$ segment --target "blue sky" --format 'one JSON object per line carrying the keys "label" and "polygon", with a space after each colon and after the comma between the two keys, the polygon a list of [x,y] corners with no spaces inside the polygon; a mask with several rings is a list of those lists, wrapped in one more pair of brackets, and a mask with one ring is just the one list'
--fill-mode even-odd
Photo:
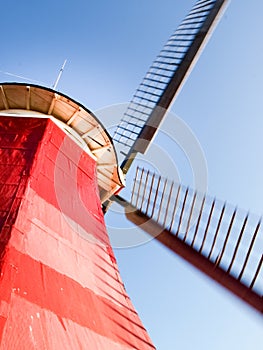
{"label": "blue sky", "polygon": [[[128,102],[154,58],[168,37],[190,9],[194,1],[165,0],[161,1],[145,0],[122,1],[118,0],[76,1],[51,1],[39,2],[27,0],[22,2],[10,0],[2,3],[2,46],[0,71],[26,76],[51,87],[65,58],[68,62],[58,87],[60,91],[74,98],[94,111],[104,109],[112,105]],[[262,133],[263,129],[262,86],[263,77],[262,2],[258,0],[242,1],[233,0],[192,73],[174,104],[172,111],[185,121],[201,144],[207,164],[209,193],[258,214],[263,213],[263,171],[262,156],[263,142]],[[136,247],[115,250],[123,280],[137,310],[157,348],[161,350],[180,349],[237,349],[242,350],[262,348],[262,317],[226,292],[154,241]],[[187,184],[189,175],[183,161],[176,164],[181,181]],[[22,81],[0,72],[1,81]],[[105,125],[111,126],[115,116],[109,115],[103,118]],[[162,142],[161,136],[154,143]],[[170,149],[164,150],[169,155]]]}

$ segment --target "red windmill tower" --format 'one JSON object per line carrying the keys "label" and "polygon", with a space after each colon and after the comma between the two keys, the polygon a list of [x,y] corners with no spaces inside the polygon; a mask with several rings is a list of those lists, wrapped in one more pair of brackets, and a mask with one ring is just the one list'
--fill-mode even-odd
{"label": "red windmill tower", "polygon": [[[154,348],[129,299],[121,280],[104,222],[104,214],[113,199],[132,210],[127,217],[150,233],[155,235],[160,241],[257,309],[262,313],[262,296],[256,287],[262,264],[262,251],[254,251],[261,223],[256,224],[251,241],[247,243],[247,248],[237,276],[233,271],[249,218],[244,218],[226,268],[224,262],[237,212],[231,213],[227,227],[221,235],[221,226],[226,210],[225,205],[215,214],[216,201],[206,205],[208,197],[203,197],[198,207],[197,193],[189,197],[189,189],[173,191],[174,187],[148,171],[138,169],[132,205],[115,196],[125,184],[124,179],[137,153],[144,153],[154,136],[165,114],[195,62],[227,2],[223,0],[199,0],[179,27],[172,35],[155,61],[136,92],[112,139],[123,147],[124,159],[119,167],[113,142],[105,129],[93,114],[83,106],[64,95],[53,90],[33,85],[12,83],[1,84],[0,98],[0,187],[1,195],[0,218],[1,239],[0,322],[0,349],[150,349]],[[251,254],[256,252],[256,263],[250,283],[246,284],[243,279]],[[211,220],[217,220],[215,232],[209,232]],[[192,212],[198,212],[193,225]],[[209,242],[208,255],[205,248]],[[221,247],[217,245],[219,236]]]}

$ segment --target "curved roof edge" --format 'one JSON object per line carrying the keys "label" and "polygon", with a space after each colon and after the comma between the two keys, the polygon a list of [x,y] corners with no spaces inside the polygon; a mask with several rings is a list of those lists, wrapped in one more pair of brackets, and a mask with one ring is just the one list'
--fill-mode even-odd
{"label": "curved roof edge", "polygon": [[[118,165],[117,154],[111,137],[103,125],[95,115],[88,109],[85,106],[64,94],[56,91],[50,88],[34,84],[10,82],[0,83],[0,112],[15,115],[22,115],[23,111],[34,111],[56,119],[62,122],[64,126],[64,131],[68,133],[72,129],[79,137],[83,144],[83,141],[97,161],[97,171],[101,202],[103,203],[121,188],[124,187],[124,177],[122,171]],[[81,142],[77,143],[81,146]]]}

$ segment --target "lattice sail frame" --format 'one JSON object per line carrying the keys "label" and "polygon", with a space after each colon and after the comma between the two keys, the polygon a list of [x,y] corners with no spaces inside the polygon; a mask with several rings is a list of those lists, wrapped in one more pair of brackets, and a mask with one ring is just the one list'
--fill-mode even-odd
{"label": "lattice sail frame", "polygon": [[134,158],[138,152],[145,153],[157,130],[167,110],[179,91],[182,85],[197,59],[222,13],[229,1],[227,0],[198,0],[190,12],[181,24],[171,36],[151,66],[149,70],[136,91],[113,136],[113,140],[121,145],[122,149],[121,153],[124,158],[121,167],[126,174]]}
{"label": "lattice sail frame", "polygon": [[[176,183],[137,166],[131,200],[131,204],[141,213],[171,233],[185,244],[192,248],[215,266],[218,266],[228,274],[254,292],[261,298],[263,297],[263,233],[261,224],[262,218],[215,198],[198,192],[188,187]],[[263,299],[261,305],[263,313]]]}

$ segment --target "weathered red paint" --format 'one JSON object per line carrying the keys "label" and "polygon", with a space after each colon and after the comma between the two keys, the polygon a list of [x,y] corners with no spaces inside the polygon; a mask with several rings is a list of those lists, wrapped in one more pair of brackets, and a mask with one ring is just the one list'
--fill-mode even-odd
{"label": "weathered red paint", "polygon": [[0,295],[0,349],[150,349],[154,348],[124,288],[106,230],[96,182],[96,162],[57,126],[50,119],[1,117],[0,122],[0,242],[1,264]]}

